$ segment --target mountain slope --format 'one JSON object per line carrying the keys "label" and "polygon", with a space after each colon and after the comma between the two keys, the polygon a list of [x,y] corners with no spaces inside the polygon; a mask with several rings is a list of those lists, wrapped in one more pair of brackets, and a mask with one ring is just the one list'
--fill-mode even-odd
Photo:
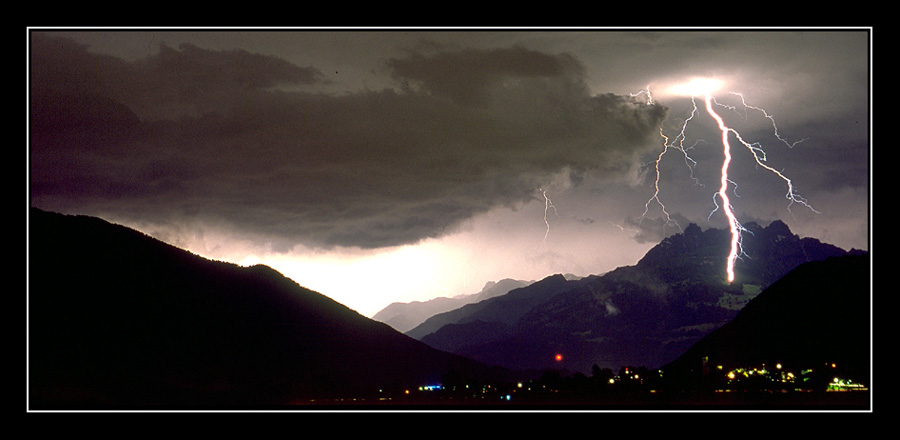
{"label": "mountain slope", "polygon": [[31,209],[29,221],[29,400],[34,407],[81,405],[138,405],[281,404],[304,398],[370,394],[377,390],[412,386],[437,381],[449,371],[469,377],[488,377],[499,372],[471,361],[433,349],[378,322],[372,321],[320,294],[304,288],[266,266],[243,267],[207,260],[153,239],[138,232],[91,217],[68,216]]}
{"label": "mountain slope", "polygon": [[[652,249],[634,266],[622,267],[601,276],[591,277],[561,286],[554,294],[545,296],[538,302],[517,304],[519,310],[528,309],[510,323],[508,315],[481,313],[477,320],[457,321],[421,339],[431,345],[487,363],[519,369],[565,368],[583,372],[590,371],[593,365],[615,369],[624,365],[658,367],[673,360],[706,334],[732,319],[739,309],[763,289],[800,264],[846,254],[844,250],[817,240],[795,236],[784,223],[777,221],[764,228],[754,224],[748,224],[743,244],[746,255],[737,264],[737,281],[728,284],[723,277],[729,238],[727,231],[712,229],[703,231],[696,225],[690,225],[682,233],[671,236]],[[563,354],[562,362],[556,360],[556,354]],[[517,291],[491,301],[509,297]]]}
{"label": "mountain slope", "polygon": [[510,290],[526,286],[531,282],[509,279],[505,279],[497,282],[488,282],[480,292],[468,295],[463,295],[450,298],[446,297],[440,297],[425,301],[416,301],[408,303],[392,303],[374,315],[372,319],[383,322],[401,332],[406,332],[416,327],[432,316],[459,308],[469,304],[478,302],[508,293]]}
{"label": "mountain slope", "polygon": [[514,323],[533,307],[545,301],[554,295],[569,289],[581,280],[571,281],[561,274],[556,274],[522,288],[514,289],[503,295],[463,306],[457,309],[435,315],[406,333],[409,336],[421,340],[449,324],[462,324],[484,320],[488,322]]}

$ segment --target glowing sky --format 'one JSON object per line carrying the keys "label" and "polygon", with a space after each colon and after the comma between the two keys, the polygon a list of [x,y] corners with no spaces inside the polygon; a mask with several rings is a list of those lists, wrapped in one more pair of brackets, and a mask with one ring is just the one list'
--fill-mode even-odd
{"label": "glowing sky", "polygon": [[[769,165],[785,173],[819,213],[788,205],[782,181],[754,165],[750,156],[736,151],[730,177],[739,186],[733,204],[740,222],[783,220],[797,233],[847,248],[869,249],[871,29],[715,30],[395,30],[175,30],[31,29],[29,33],[29,203],[57,212],[92,215],[130,226],[206,257],[243,264],[262,263],[370,317],[387,304],[477,292],[488,281],[510,278],[534,280],[556,273],[592,274],[635,263],[660,238],[679,231],[654,204],[641,218],[653,190],[653,161],[661,150],[660,124],[669,135],[691,114],[691,91],[674,85],[716,86],[717,100],[736,107],[735,91],[776,118],[781,137],[804,141],[791,148],[776,142],[770,121],[754,113],[729,112],[730,125],[765,146]],[[710,214],[722,160],[714,120],[693,123],[685,143],[697,165],[692,176],[682,156],[668,155],[660,165],[660,199],[677,224],[724,228],[724,216]],[[630,96],[648,85],[655,98],[652,105]],[[546,193],[555,209],[546,211]]]}

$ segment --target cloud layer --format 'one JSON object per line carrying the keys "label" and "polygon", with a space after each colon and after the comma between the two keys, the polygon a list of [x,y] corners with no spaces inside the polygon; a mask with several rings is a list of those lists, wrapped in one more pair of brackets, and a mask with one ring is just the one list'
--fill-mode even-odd
{"label": "cloud layer", "polygon": [[161,225],[185,222],[219,226],[285,250],[297,245],[379,247],[411,243],[453,231],[461,222],[499,206],[512,206],[533,199],[542,182],[564,171],[574,178],[587,171],[615,181],[634,174],[640,156],[652,147],[666,109],[612,94],[591,95],[585,84],[583,65],[571,55],[543,53],[516,46],[486,50],[469,49],[421,51],[384,61],[397,87],[336,94],[316,93],[311,87],[329,80],[317,66],[297,66],[283,59],[240,50],[216,51],[189,45],[162,47],[159,53],[133,62],[96,54],[70,41],[34,32],[31,37],[31,202],[47,209],[103,215]]}

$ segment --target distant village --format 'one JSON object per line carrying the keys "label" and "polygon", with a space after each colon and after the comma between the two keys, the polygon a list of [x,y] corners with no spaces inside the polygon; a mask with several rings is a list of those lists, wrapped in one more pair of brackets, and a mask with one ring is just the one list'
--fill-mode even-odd
{"label": "distant village", "polygon": [[[555,401],[565,404],[582,404],[607,402],[643,406],[657,401],[657,395],[662,402],[667,395],[705,393],[711,397],[746,394],[777,397],[792,394],[827,399],[829,395],[868,391],[867,385],[844,375],[836,363],[824,363],[816,368],[806,368],[794,371],[778,364],[727,368],[722,365],[705,365],[697,381],[692,382],[696,389],[681,388],[683,382],[667,381],[664,370],[651,370],[644,367],[621,367],[617,373],[607,368],[595,367],[590,376],[580,373],[569,375],[548,369],[540,378],[531,381],[502,384],[472,384],[456,379],[441,384],[426,384],[394,394],[381,390],[378,399],[381,403],[416,404],[431,403],[454,405],[518,403],[551,404]],[[331,400],[329,404],[366,404],[377,403],[370,398],[362,399],[351,398]],[[857,393],[862,397],[868,393]],[[309,403],[326,403],[318,401]]]}

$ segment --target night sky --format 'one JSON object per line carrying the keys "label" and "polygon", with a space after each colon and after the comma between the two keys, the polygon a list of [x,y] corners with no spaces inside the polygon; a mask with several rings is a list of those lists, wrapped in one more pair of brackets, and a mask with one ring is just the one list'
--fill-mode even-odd
{"label": "night sky", "polygon": [[171,30],[37,29],[29,29],[29,197],[31,206],[64,213],[92,215],[123,224],[203,256],[244,265],[265,263],[300,283],[369,316],[391,303],[478,292],[486,282],[509,278],[536,280],[555,273],[596,274],[637,262],[650,247],[694,221],[703,229],[727,227],[716,201],[723,156],[720,136],[700,97],[679,150],[668,149],[659,164],[659,203],[655,201],[656,159],[692,115],[692,97],[669,93],[671,86],[701,77],[721,82],[714,94],[719,112],[742,138],[765,151],[765,164],[787,176],[812,209],[787,199],[785,181],[754,163],[750,150],[733,141],[730,173],[733,209],[741,223],[783,220],[795,233],[847,248],[868,249],[870,229],[871,29],[549,30],[449,29],[441,32],[407,29]]}

